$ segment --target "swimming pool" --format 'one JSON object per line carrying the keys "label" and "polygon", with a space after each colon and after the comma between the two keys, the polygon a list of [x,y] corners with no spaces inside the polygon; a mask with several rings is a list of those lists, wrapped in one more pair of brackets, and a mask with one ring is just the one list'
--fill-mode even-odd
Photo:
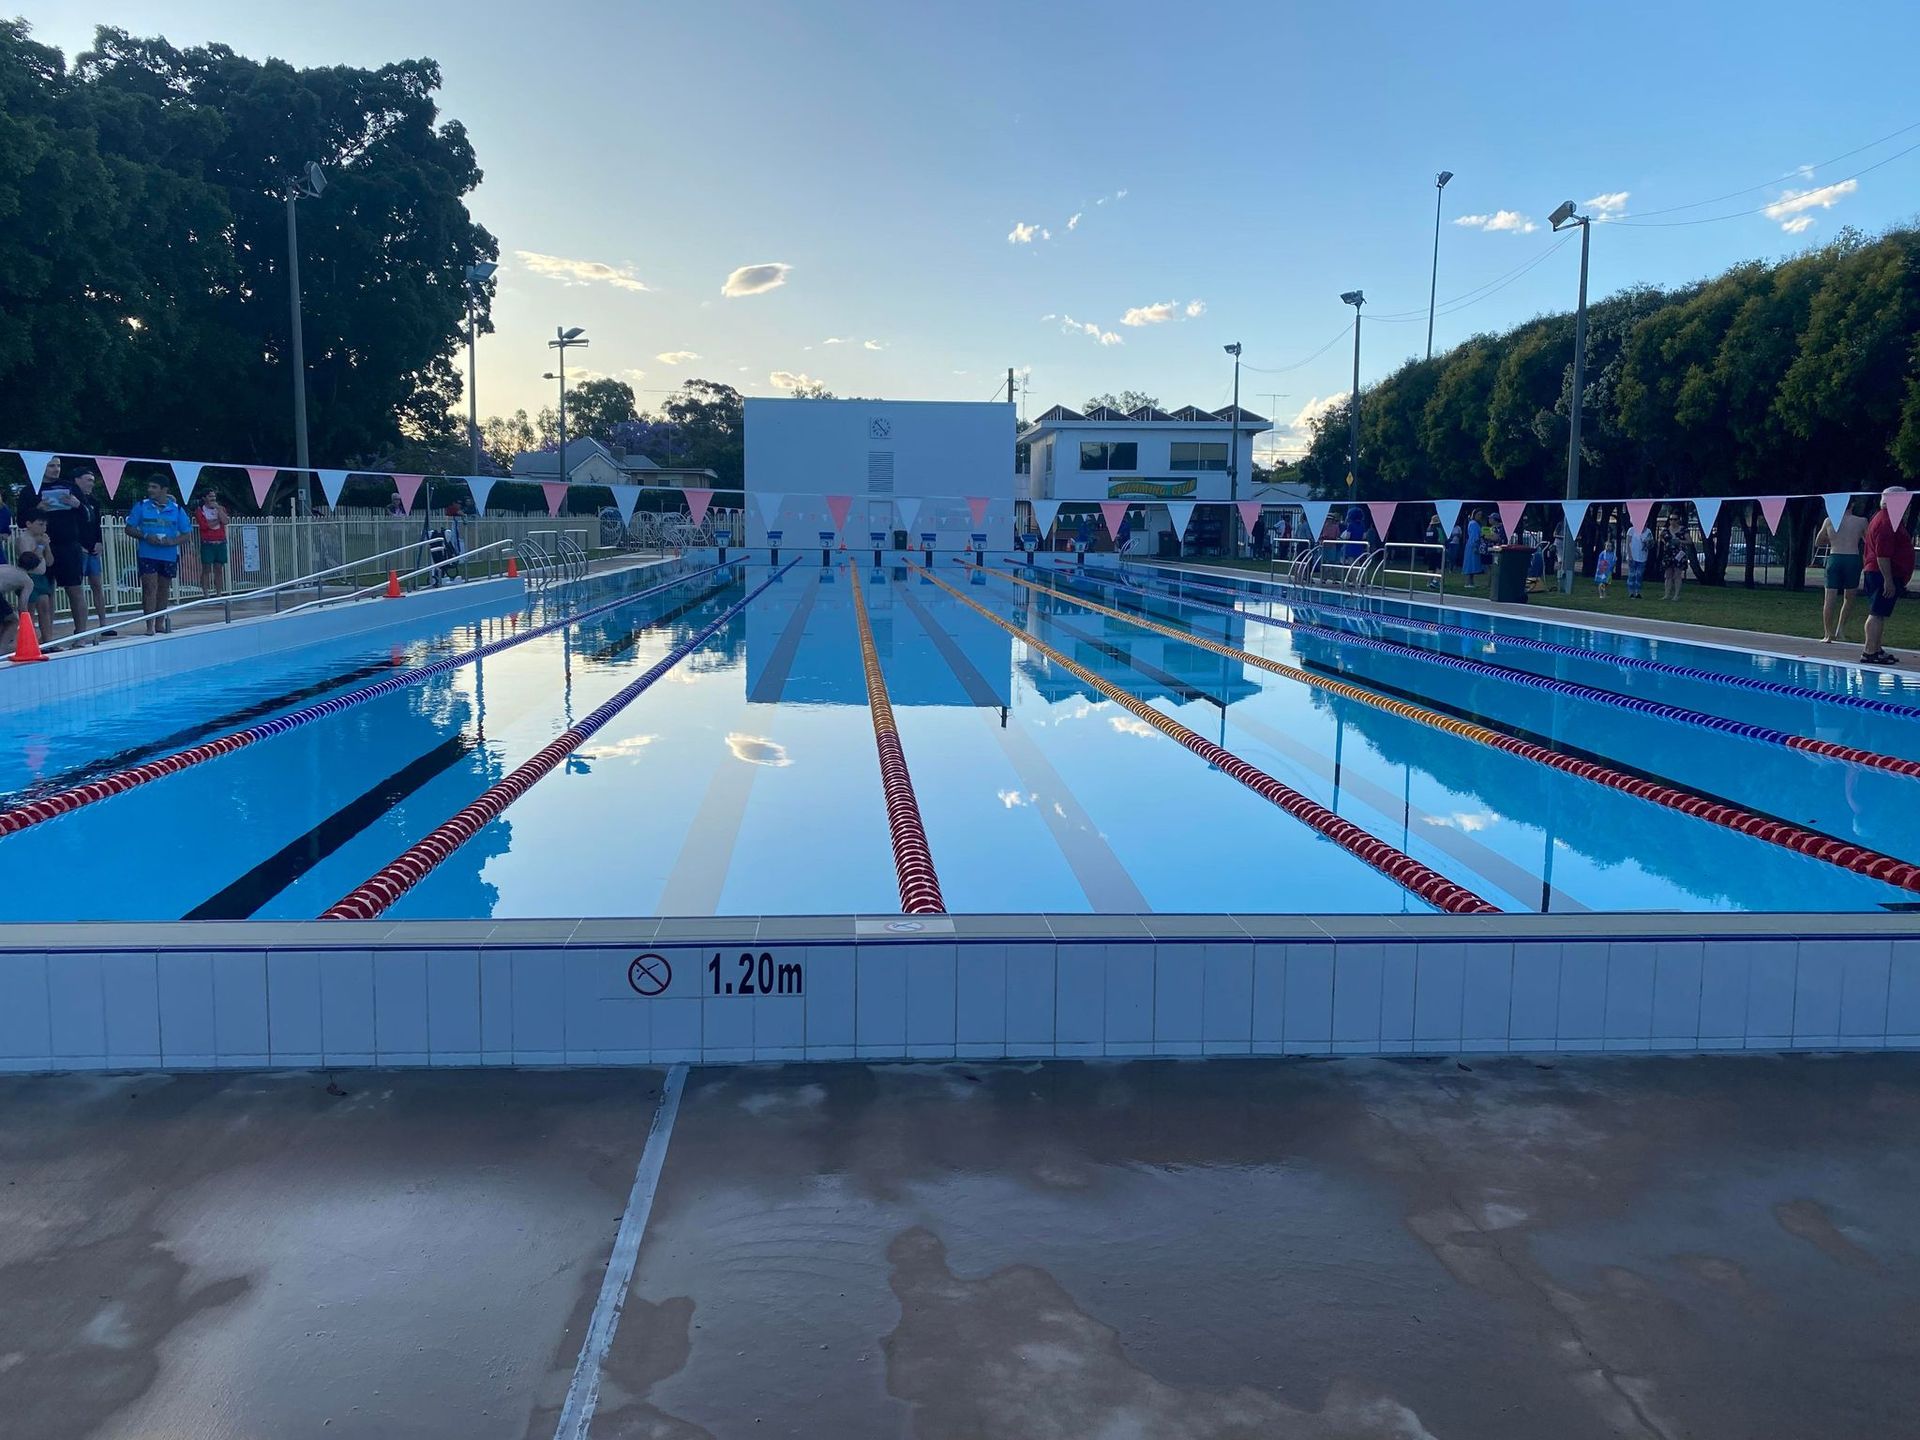
{"label": "swimming pool", "polygon": [[1874,911],[1920,905],[1920,689],[1900,678],[1479,613],[1340,605],[1152,567],[1029,574],[1013,562],[823,566],[813,556],[779,565],[699,559],[624,573],[575,599],[548,596],[423,626],[400,643],[341,642],[0,718],[0,849],[12,862],[13,918],[25,920],[314,919],[356,895],[392,919],[899,913],[921,854],[947,911],[999,913],[1399,913],[1647,910]]}

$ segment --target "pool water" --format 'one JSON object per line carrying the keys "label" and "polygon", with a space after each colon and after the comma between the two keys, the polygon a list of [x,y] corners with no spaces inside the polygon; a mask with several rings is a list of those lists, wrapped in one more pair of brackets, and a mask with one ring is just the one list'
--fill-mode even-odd
{"label": "pool water", "polygon": [[860,588],[941,891],[950,912],[1402,913],[1430,908],[1411,889],[1239,782],[1029,643],[1044,645],[1502,911],[1711,910],[1874,911],[1920,904],[1920,894],[1241,659],[1260,658],[1603,763],[1904,861],[1920,863],[1920,778],[1703,723],[1703,718],[1920,760],[1920,686],[1850,670],[1483,614],[1294,603],[1216,577],[1196,586],[1149,566],[1016,580],[1012,564],[821,568],[812,558],[776,571],[761,563],[638,569],[579,602],[545,598],[424,625],[400,644],[340,643],[0,718],[0,805],[11,808],[551,624],[552,630],[2,838],[17,920],[315,918],[705,628],[718,628],[391,905],[404,918],[897,913],[901,900],[851,590]]}

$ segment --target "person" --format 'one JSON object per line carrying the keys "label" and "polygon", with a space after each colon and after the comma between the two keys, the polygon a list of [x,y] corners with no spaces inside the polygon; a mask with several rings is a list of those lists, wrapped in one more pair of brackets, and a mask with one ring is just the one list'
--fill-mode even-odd
{"label": "person", "polygon": [[84,558],[88,547],[89,509],[73,482],[63,476],[61,458],[55,457],[48,464],[39,499],[39,510],[45,521],[49,546],[46,573],[48,584],[66,591],[73,635],[87,629],[83,582]]}
{"label": "person", "polygon": [[227,588],[229,557],[228,526],[231,516],[218,494],[210,491],[192,513],[198,536],[198,555],[201,568],[202,588],[208,594],[224,594]]}
{"label": "person", "polygon": [[1593,577],[1599,598],[1606,598],[1609,593],[1609,587],[1614,575],[1615,553],[1613,546],[1609,544],[1601,549],[1596,557]]}
{"label": "person", "polygon": [[22,557],[19,564],[0,562],[0,646],[10,654],[17,640],[17,617],[31,602],[34,586],[34,576],[41,566],[41,558],[36,552]]}
{"label": "person", "polygon": [[[157,477],[148,480],[146,497],[133,506],[126,520],[126,532],[137,540],[137,569],[141,584],[143,613],[149,617],[168,607],[183,543],[195,528],[184,507],[173,497],[166,480]],[[147,619],[146,631],[149,635],[171,632],[170,619]]]}
{"label": "person", "polygon": [[[23,568],[31,573],[31,582],[28,603],[32,610],[37,634],[44,638],[51,638],[53,622],[52,584],[49,569],[52,557],[52,547],[48,532],[48,519],[44,510],[36,507],[17,531],[15,543],[16,555]],[[24,563],[30,556],[37,562],[30,567]]]}
{"label": "person", "polygon": [[1903,487],[1890,487],[1882,492],[1881,504],[1866,527],[1861,548],[1862,576],[1860,591],[1868,605],[1862,663],[1879,665],[1898,664],[1898,657],[1884,649],[1883,636],[1886,619],[1892,615],[1897,600],[1905,594],[1915,569],[1915,547],[1904,527],[1894,523],[1889,502],[1908,493]]}
{"label": "person", "polygon": [[1692,555],[1691,542],[1679,527],[1674,517],[1669,514],[1660,541],[1660,562],[1664,578],[1663,599],[1675,602],[1680,598],[1685,575]]}
{"label": "person", "polygon": [[1485,569],[1484,541],[1480,511],[1476,509],[1469,512],[1464,539],[1462,568],[1465,579],[1465,587],[1469,590],[1475,589],[1474,578]]}
{"label": "person", "polygon": [[1827,543],[1828,551],[1825,567],[1822,613],[1823,629],[1822,643],[1833,643],[1837,638],[1844,639],[1844,625],[1851,596],[1860,586],[1862,579],[1861,547],[1868,521],[1851,501],[1837,526],[1828,517],[1815,538],[1815,544]]}
{"label": "person", "polygon": [[456,501],[447,506],[446,538],[449,563],[447,578],[450,582],[459,583],[464,577],[460,568],[460,558],[464,552],[464,539],[461,526],[462,508],[460,502]]}
{"label": "person", "polygon": [[1548,549],[1541,536],[1535,534],[1530,537],[1523,535],[1523,539],[1531,539],[1531,552],[1528,563],[1526,587],[1529,593],[1539,593],[1544,590],[1544,580],[1548,555]]}
{"label": "person", "polygon": [[1252,537],[1253,553],[1255,558],[1266,558],[1268,543],[1268,530],[1263,513],[1257,516],[1252,529]]}
{"label": "person", "polygon": [[1642,586],[1646,567],[1653,542],[1653,538],[1649,515],[1649,523],[1636,527],[1629,521],[1627,588],[1628,599],[1643,599]]}
{"label": "person", "polygon": [[405,508],[400,493],[396,490],[390,498],[386,512],[389,517],[398,517],[405,515]]}
{"label": "person", "polygon": [[1562,594],[1572,595],[1574,589],[1574,582],[1578,559],[1576,543],[1577,537],[1570,531],[1564,515],[1555,526],[1555,552],[1557,564],[1558,588]]}

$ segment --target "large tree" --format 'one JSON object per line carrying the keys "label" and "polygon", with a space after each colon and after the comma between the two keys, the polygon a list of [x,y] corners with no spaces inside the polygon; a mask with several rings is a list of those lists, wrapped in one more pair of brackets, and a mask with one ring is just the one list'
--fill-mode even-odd
{"label": "large tree", "polygon": [[[293,454],[285,191],[290,177],[317,161],[330,181],[323,196],[298,202],[312,462],[345,465],[408,448],[458,446],[460,428],[447,419],[462,390],[456,359],[465,330],[465,265],[498,255],[494,238],[471,220],[463,201],[481,177],[463,127],[437,119],[438,64],[423,58],[367,69],[342,66],[300,70],[283,62],[247,60],[221,44],[186,48],[104,27],[70,69],[18,21],[0,21],[0,432],[14,443],[53,448],[291,461]],[[483,290],[477,301],[483,329],[490,296]]]}

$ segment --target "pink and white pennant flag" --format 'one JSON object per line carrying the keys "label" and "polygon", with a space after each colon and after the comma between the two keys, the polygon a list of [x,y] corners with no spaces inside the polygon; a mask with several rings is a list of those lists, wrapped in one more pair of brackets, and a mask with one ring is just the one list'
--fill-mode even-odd
{"label": "pink and white pennant flag", "polygon": [[1510,539],[1516,534],[1528,502],[1523,500],[1496,501],[1496,507],[1506,533]]}
{"label": "pink and white pennant flag", "polygon": [[1769,533],[1778,536],[1788,496],[1766,496],[1759,498],[1758,502]]}
{"label": "pink and white pennant flag", "polygon": [[256,506],[265,509],[266,497],[278,473],[277,467],[265,466],[250,466],[245,467]]}
{"label": "pink and white pennant flag", "polygon": [[[844,532],[852,498],[850,495],[826,495],[825,500],[837,532]],[[695,493],[701,495],[700,513],[704,514],[706,500],[710,499],[711,491],[703,491],[697,492],[689,490],[687,494],[691,505]]]}
{"label": "pink and white pennant flag", "polygon": [[1099,507],[1111,537],[1117,539],[1130,502],[1124,500],[1099,502]]}
{"label": "pink and white pennant flag", "polygon": [[28,482],[34,491],[38,492],[43,483],[46,470],[54,456],[53,452],[35,452],[22,450],[16,452],[25,466]]}
{"label": "pink and white pennant flag", "polygon": [[123,476],[128,459],[120,457],[96,456],[95,459],[108,499],[114,498]]}
{"label": "pink and white pennant flag", "polygon": [[1562,500],[1560,504],[1565,518],[1567,535],[1578,538],[1591,502],[1583,500]]}
{"label": "pink and white pennant flag", "polygon": [[1167,502],[1167,507],[1176,537],[1184,536],[1196,506],[1196,502],[1185,501],[1181,502]]}
{"label": "pink and white pennant flag", "polygon": [[1898,489],[1884,495],[1884,503],[1889,513],[1890,521],[1897,530],[1902,525],[1913,493],[1905,489]]}
{"label": "pink and white pennant flag", "polygon": [[541,488],[543,492],[550,517],[557,517],[566,502],[569,485],[565,480],[541,481]]}
{"label": "pink and white pennant flag", "polygon": [[899,517],[900,529],[908,533],[910,545],[917,539],[912,533],[921,505],[921,497],[905,496],[896,496],[894,502]]}
{"label": "pink and white pennant flag", "polygon": [[1830,523],[1837,529],[1847,514],[1853,498],[1852,493],[1830,493],[1822,496]]}
{"label": "pink and white pennant flag", "polygon": [[1464,502],[1460,500],[1435,500],[1433,503],[1444,532],[1450,535],[1457,522]]}
{"label": "pink and white pennant flag", "polygon": [[[425,477],[417,474],[395,474],[393,478],[397,493],[401,501],[403,512],[410,515]],[[326,485],[326,472],[322,472],[323,491]],[[338,502],[330,500],[330,504]]]}
{"label": "pink and white pennant flag", "polygon": [[636,507],[641,487],[636,484],[610,484],[608,488],[620,513],[623,525],[630,525],[633,513]]}
{"label": "pink and white pennant flag", "polygon": [[190,500],[205,462],[188,462],[175,461],[169,462],[177,483],[183,501]]}
{"label": "pink and white pennant flag", "polygon": [[[316,471],[326,503],[329,507],[337,507],[350,472],[343,469],[322,469]],[[395,475],[396,484],[405,479],[413,479],[416,490],[422,477],[417,476],[407,477]],[[410,509],[410,499],[404,502],[406,508]]]}
{"label": "pink and white pennant flag", "polygon": [[474,476],[465,476],[465,480],[469,488],[477,515],[485,516],[491,490],[496,482],[496,477]]}
{"label": "pink and white pennant flag", "polygon": [[1712,533],[1722,504],[1722,497],[1696,497],[1690,501],[1695,508],[1703,533]]}
{"label": "pink and white pennant flag", "polygon": [[1367,507],[1377,533],[1383,540],[1388,535],[1398,502],[1390,500],[1367,501]]}
{"label": "pink and white pennant flag", "polygon": [[1637,533],[1647,528],[1655,501],[1648,499],[1626,501],[1626,507],[1632,529]]}
{"label": "pink and white pennant flag", "polygon": [[1259,500],[1236,501],[1236,507],[1246,531],[1250,534],[1255,524],[1259,519],[1262,506]]}
{"label": "pink and white pennant flag", "polygon": [[1063,502],[1059,498],[1035,499],[1033,503],[1036,524],[1043,537],[1051,532]]}
{"label": "pink and white pennant flag", "polygon": [[1300,502],[1309,522],[1310,533],[1308,538],[1318,540],[1324,532],[1327,520],[1331,512],[1333,502],[1324,500],[1313,500]]}
{"label": "pink and white pennant flag", "polygon": [[989,502],[987,496],[966,496],[966,500],[973,529],[977,531],[984,528]]}

